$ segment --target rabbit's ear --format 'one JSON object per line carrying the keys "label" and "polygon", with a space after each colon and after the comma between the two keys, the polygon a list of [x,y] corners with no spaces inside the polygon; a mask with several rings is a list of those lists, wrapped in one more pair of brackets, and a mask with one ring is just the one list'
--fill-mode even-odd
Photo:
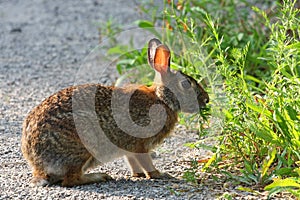
{"label": "rabbit's ear", "polygon": [[154,59],[154,66],[153,66],[155,70],[159,72],[159,73],[163,75],[169,72],[170,60],[170,51],[167,46],[160,44],[156,49]]}
{"label": "rabbit's ear", "polygon": [[153,69],[154,67],[154,59],[156,48],[161,44],[160,40],[159,40],[155,38],[151,39],[148,43],[148,62]]}

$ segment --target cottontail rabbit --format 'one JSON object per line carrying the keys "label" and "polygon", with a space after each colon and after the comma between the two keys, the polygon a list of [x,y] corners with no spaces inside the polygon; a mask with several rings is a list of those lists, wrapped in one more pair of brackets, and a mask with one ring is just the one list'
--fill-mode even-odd
{"label": "cottontail rabbit", "polygon": [[22,142],[21,147],[23,155],[29,163],[33,170],[33,178],[30,185],[41,186],[61,182],[63,186],[70,186],[93,183],[107,180],[111,177],[103,173],[84,173],[89,169],[118,157],[125,156],[130,166],[132,175],[137,177],[144,176],[148,178],[158,178],[165,176],[153,166],[149,151],[159,144],[169,135],[177,121],[177,113],[181,111],[191,113],[198,112],[199,108],[204,107],[209,100],[208,94],[204,90],[195,80],[179,71],[170,71],[170,52],[167,46],[163,45],[158,39],[151,39],[148,44],[148,61],[150,65],[156,72],[156,81],[151,87],[130,85],[124,87],[104,86],[97,84],[87,84],[70,87],[56,93],[46,99],[29,113],[23,124]]}

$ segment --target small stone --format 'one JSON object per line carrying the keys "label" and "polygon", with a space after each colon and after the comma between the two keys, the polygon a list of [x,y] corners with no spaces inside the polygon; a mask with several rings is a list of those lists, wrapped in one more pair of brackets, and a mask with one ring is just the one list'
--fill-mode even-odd
{"label": "small stone", "polygon": [[23,30],[19,27],[15,28],[14,28],[10,30],[10,33],[21,33],[22,31]]}

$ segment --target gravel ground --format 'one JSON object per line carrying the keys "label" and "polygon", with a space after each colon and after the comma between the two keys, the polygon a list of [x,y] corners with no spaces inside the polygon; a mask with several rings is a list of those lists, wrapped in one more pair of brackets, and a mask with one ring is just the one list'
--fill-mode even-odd
{"label": "gravel ground", "polygon": [[[84,1],[76,0],[61,1],[55,0],[50,1],[40,0],[12,0],[6,1],[0,0],[0,119],[0,154],[1,158],[0,173],[0,199],[88,199],[92,198],[107,199],[214,199],[219,193],[227,191],[216,185],[195,187],[181,180],[182,173],[187,166],[184,161],[197,154],[205,158],[210,155],[206,152],[192,151],[182,146],[186,142],[195,141],[196,134],[186,130],[182,127],[178,126],[172,137],[167,139],[153,154],[155,165],[162,171],[169,173],[176,178],[168,180],[150,180],[130,178],[128,169],[122,160],[118,160],[95,169],[106,172],[116,180],[109,182],[69,188],[64,188],[57,186],[30,188],[29,183],[31,176],[31,171],[21,154],[20,148],[21,128],[22,121],[28,112],[45,98],[56,91],[80,81],[78,77],[84,59],[86,66],[101,66],[101,61],[91,56],[86,59],[90,52],[98,43],[99,38],[96,22],[104,22],[112,17],[120,24],[129,25],[135,20],[143,18],[138,11],[136,2],[116,0],[112,1],[88,0]],[[114,67],[102,73],[101,79],[92,76],[92,80],[98,79],[102,83],[110,83],[115,80],[116,74]],[[145,36],[137,38],[145,41]],[[243,197],[242,192],[236,196]]]}

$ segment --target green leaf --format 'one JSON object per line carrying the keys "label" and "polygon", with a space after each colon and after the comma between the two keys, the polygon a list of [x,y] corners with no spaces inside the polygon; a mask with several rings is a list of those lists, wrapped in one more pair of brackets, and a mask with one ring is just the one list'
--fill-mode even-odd
{"label": "green leaf", "polygon": [[248,102],[246,102],[247,107],[254,111],[256,111],[258,113],[265,115],[269,118],[272,118],[272,115],[270,111],[265,109],[266,108],[260,107],[252,103]]}
{"label": "green leaf", "polygon": [[135,61],[135,59],[125,59],[118,61],[117,65],[118,64],[123,65],[133,65]]}
{"label": "green leaf", "polygon": [[146,20],[138,20],[134,22],[139,26],[137,27],[139,27],[144,29],[154,34],[156,37],[161,38],[160,32],[159,34],[155,29],[153,22]]}
{"label": "green leaf", "polygon": [[288,167],[284,167],[286,168],[281,168],[277,170],[276,170],[275,174],[278,175],[282,176],[286,175],[290,175],[292,173],[293,169],[294,168]]}
{"label": "green leaf", "polygon": [[274,149],[273,147],[273,149],[269,156],[271,157],[267,160],[268,159],[264,160],[262,167],[262,176],[264,176],[266,174],[274,160],[277,152],[275,147]]}
{"label": "green leaf", "polygon": [[257,78],[250,75],[245,75],[245,79],[248,80],[258,83],[260,83],[261,85],[262,81],[258,79]]}
{"label": "green leaf", "polygon": [[298,120],[297,113],[298,112],[289,105],[286,107],[287,112],[289,116],[292,120]]}
{"label": "green leaf", "polygon": [[184,146],[191,148],[195,148],[196,147],[195,143],[185,143]]}
{"label": "green leaf", "polygon": [[192,12],[197,13],[204,15],[207,15],[207,12],[203,9],[197,6],[193,6],[191,9]]}
{"label": "green leaf", "polygon": [[240,187],[237,188],[238,190],[243,191],[250,192],[248,193],[260,194],[260,193],[256,191],[251,188],[245,187],[240,186]]}
{"label": "green leaf", "polygon": [[202,171],[206,171],[212,163],[213,162],[216,160],[217,156],[216,152],[214,155],[213,153],[213,155],[204,166],[202,169]]}
{"label": "green leaf", "polygon": [[293,43],[285,47],[288,49],[295,49],[293,48],[298,49],[300,49],[300,42],[296,42],[298,43]]}
{"label": "green leaf", "polygon": [[234,117],[228,110],[224,109],[223,110],[223,111],[227,119],[233,119]]}
{"label": "green leaf", "polygon": [[279,108],[275,110],[273,114],[273,118],[277,123],[282,131],[284,133],[288,136],[289,135],[289,131],[286,123],[285,120],[281,114],[280,110],[279,109]]}
{"label": "green leaf", "polygon": [[273,130],[262,129],[264,130],[258,129],[255,125],[251,125],[250,127],[251,131],[255,133],[257,137],[258,137],[266,141],[267,142],[274,143],[272,144],[277,144],[278,142],[278,136],[273,132],[271,131]]}
{"label": "green leaf", "polygon": [[274,182],[268,185],[263,189],[267,190],[270,190],[276,187],[293,187],[300,188],[300,185],[295,178],[287,178],[285,179],[278,179],[274,180]]}
{"label": "green leaf", "polygon": [[252,173],[253,171],[251,164],[246,160],[245,159],[244,164],[245,168],[248,173]]}
{"label": "green leaf", "polygon": [[270,190],[269,189],[268,199],[273,199],[271,198],[273,195],[277,195],[275,194],[283,192],[289,189],[286,187],[275,187],[273,188]]}
{"label": "green leaf", "polygon": [[145,28],[154,27],[153,23],[151,21],[145,20],[137,20],[136,23],[140,28]]}
{"label": "green leaf", "polygon": [[113,47],[109,49],[108,49],[107,53],[108,55],[119,54],[124,54],[124,52],[127,52],[127,48],[124,46],[118,46],[120,45]]}
{"label": "green leaf", "polygon": [[287,189],[287,191],[294,195],[297,199],[300,199],[300,190],[297,190]]}
{"label": "green leaf", "polygon": [[214,152],[216,151],[216,148],[215,147],[211,145],[203,144],[199,142],[200,143],[195,143],[195,146],[200,149],[200,148],[206,150],[208,150]]}
{"label": "green leaf", "polygon": [[[295,148],[299,149],[300,147],[300,141],[296,139],[292,138],[294,139],[291,139],[292,144],[296,147]],[[298,137],[298,135],[294,136],[297,137]]]}
{"label": "green leaf", "polygon": [[241,41],[244,35],[243,33],[239,33],[237,36],[237,38],[240,42]]}
{"label": "green leaf", "polygon": [[295,168],[294,171],[298,174],[296,175],[300,176],[300,168]]}

